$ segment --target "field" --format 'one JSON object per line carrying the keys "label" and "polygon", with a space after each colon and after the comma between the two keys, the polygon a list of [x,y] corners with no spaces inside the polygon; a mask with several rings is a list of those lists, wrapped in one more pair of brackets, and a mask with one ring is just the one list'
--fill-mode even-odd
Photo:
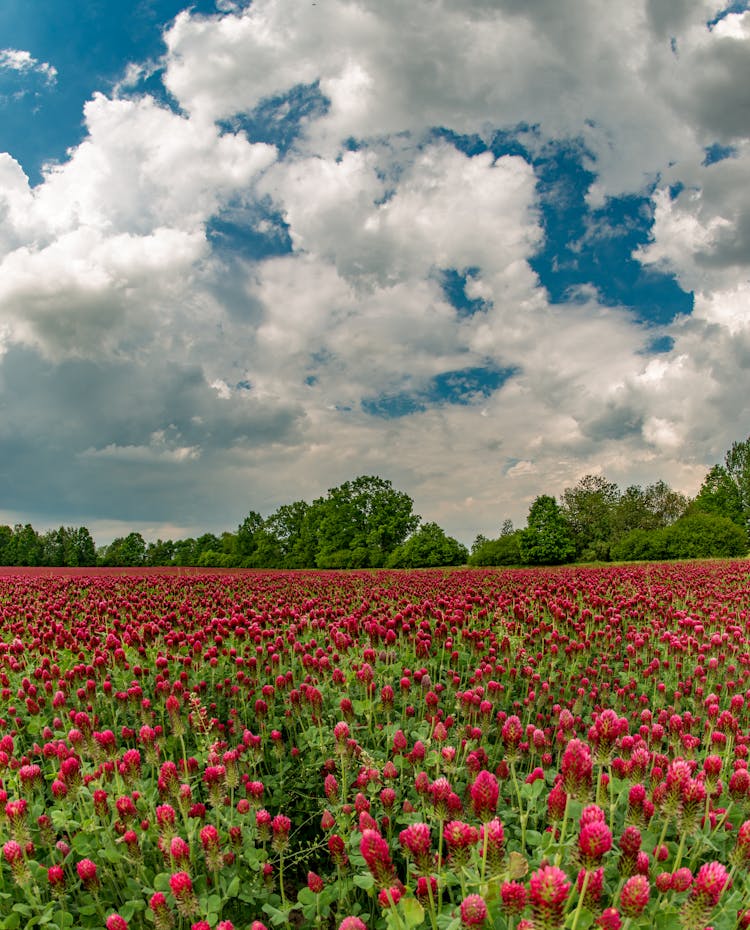
{"label": "field", "polygon": [[750,794],[750,563],[742,561],[557,570],[314,573],[18,572],[0,576],[0,844],[0,927],[239,930],[281,927],[388,930],[481,928],[729,928],[750,927]]}

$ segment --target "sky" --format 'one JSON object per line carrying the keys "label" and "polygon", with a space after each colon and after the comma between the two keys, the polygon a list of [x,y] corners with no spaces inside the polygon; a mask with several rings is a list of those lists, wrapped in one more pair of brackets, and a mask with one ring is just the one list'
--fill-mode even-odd
{"label": "sky", "polygon": [[662,480],[691,496],[732,443],[750,435],[750,14],[747,3],[705,0],[449,0],[200,0],[187,7],[178,0],[4,0],[0,7],[0,522],[87,526],[99,544],[136,529],[148,540],[234,530],[251,509],[267,516],[283,503],[313,499],[357,475],[380,475],[414,498],[415,511],[469,545],[478,533],[495,537],[506,517],[521,527],[537,494],[559,495],[589,473],[625,486]]}

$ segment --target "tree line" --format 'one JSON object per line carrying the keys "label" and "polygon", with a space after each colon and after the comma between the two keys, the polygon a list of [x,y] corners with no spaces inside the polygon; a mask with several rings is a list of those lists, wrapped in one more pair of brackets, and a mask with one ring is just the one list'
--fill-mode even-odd
{"label": "tree line", "polygon": [[98,549],[86,527],[63,527],[40,534],[30,524],[0,527],[0,564],[23,566],[185,566],[233,568],[407,568],[460,565],[547,565],[571,562],[647,560],[741,556],[747,554],[750,523],[750,439],[732,444],[721,463],[711,467],[696,497],[691,499],[660,481],[645,487],[634,485],[623,490],[601,475],[587,475],[558,499],[544,493],[532,502],[525,527],[517,530],[507,519],[494,539],[478,535],[469,551],[434,522],[422,522],[409,495],[392,487],[391,481],[375,476],[361,476],[332,489],[311,503],[300,500],[282,506],[266,518],[251,510],[234,532],[147,543],[139,532],[132,532]]}

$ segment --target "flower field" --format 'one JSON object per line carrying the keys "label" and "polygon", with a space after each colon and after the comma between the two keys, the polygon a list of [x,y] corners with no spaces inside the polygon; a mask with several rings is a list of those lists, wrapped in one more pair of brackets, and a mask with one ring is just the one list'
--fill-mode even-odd
{"label": "flower field", "polygon": [[0,576],[0,930],[28,927],[187,930],[268,928],[370,930],[657,928],[750,927],[750,563],[740,561],[579,569],[504,571],[185,573],[17,573]]}

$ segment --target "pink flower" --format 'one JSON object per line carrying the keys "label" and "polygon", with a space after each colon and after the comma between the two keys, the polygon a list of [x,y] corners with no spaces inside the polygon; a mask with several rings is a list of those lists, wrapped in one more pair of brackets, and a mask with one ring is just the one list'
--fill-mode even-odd
{"label": "pink flower", "polygon": [[358,917],[354,916],[347,916],[340,922],[338,930],[367,930],[366,924]]}
{"label": "pink flower", "polygon": [[585,824],[581,830],[578,840],[578,846],[582,863],[587,870],[595,869],[605,854],[612,848],[612,836],[608,826],[599,820]]}
{"label": "pink flower", "polygon": [[596,921],[596,924],[604,930],[621,930],[622,922],[619,912],[614,908],[610,907],[610,908],[605,909]]}
{"label": "pink flower", "polygon": [[471,802],[475,814],[481,821],[488,821],[493,817],[496,811],[499,795],[499,786],[496,776],[487,770],[482,770],[478,774],[470,789]]}
{"label": "pink flower", "polygon": [[506,881],[501,885],[500,892],[501,901],[503,910],[508,914],[518,914],[522,913],[526,906],[527,896],[526,888],[522,883],[515,881]]}
{"label": "pink flower", "polygon": [[128,930],[128,925],[124,918],[117,914],[111,914],[106,921],[106,930]]}
{"label": "pink flower", "polygon": [[477,894],[470,894],[461,902],[460,909],[460,913],[462,924],[466,927],[472,927],[481,926],[487,918],[488,912],[486,903],[481,895]]}
{"label": "pink flower", "polygon": [[385,888],[390,885],[395,873],[388,844],[378,831],[366,828],[363,832],[360,844],[360,851],[377,884]]}
{"label": "pink flower", "polygon": [[399,833],[399,841],[401,845],[415,861],[422,870],[428,869],[430,864],[431,838],[429,825],[422,823],[413,823]]}
{"label": "pink flower", "polygon": [[638,874],[628,879],[621,890],[620,901],[620,909],[625,917],[638,917],[644,910],[648,903],[650,895],[650,883],[646,876]]}
{"label": "pink flower", "polygon": [[78,876],[86,888],[93,888],[98,884],[97,867],[93,861],[85,857],[77,863],[76,867]]}
{"label": "pink flower", "polygon": [[529,883],[529,896],[533,914],[534,926],[551,930],[562,926],[567,898],[571,887],[566,875],[561,869],[553,865],[548,865],[540,868],[532,874]]}
{"label": "pink flower", "polygon": [[324,883],[322,878],[316,873],[312,871],[308,871],[307,878],[307,886],[309,890],[315,894],[318,894],[322,892],[324,888]]}

